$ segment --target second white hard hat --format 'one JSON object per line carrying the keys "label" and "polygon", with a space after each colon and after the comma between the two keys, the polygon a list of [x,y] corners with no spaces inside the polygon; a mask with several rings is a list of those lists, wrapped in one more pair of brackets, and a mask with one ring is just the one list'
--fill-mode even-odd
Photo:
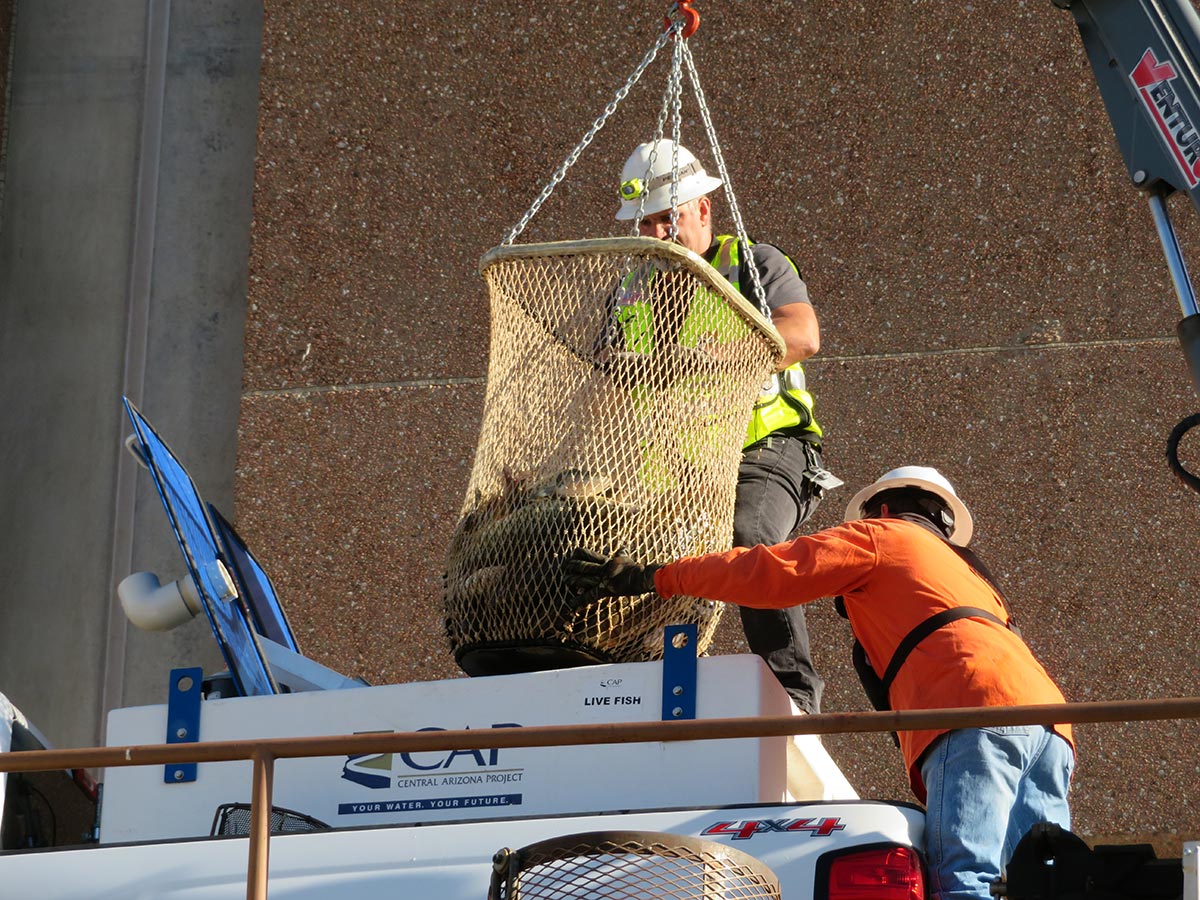
{"label": "second white hard hat", "polygon": [[844,521],[852,521],[863,517],[864,508],[871,498],[882,491],[906,487],[920,488],[937,496],[948,506],[954,517],[954,526],[947,538],[955,545],[967,546],[973,533],[973,520],[966,506],[958,497],[950,481],[934,468],[910,465],[893,469],[883,475],[872,484],[857,492],[847,505]]}
{"label": "second white hard hat", "polygon": [[[640,144],[629,157],[622,171],[619,192],[622,202],[615,219],[622,221],[635,219],[640,208],[643,216],[661,212],[670,208],[672,204],[673,167],[678,165],[675,203],[681,206],[723,186],[722,180],[708,175],[696,157],[686,148],[669,139],[662,140]],[[650,155],[655,149],[653,162]]]}

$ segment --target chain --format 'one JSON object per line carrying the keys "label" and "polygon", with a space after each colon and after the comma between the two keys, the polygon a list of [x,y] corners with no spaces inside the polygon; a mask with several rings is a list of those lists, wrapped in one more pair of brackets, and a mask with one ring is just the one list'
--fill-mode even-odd
{"label": "chain", "polygon": [[681,144],[682,100],[682,65],[683,55],[687,42],[680,38],[675,43],[672,56],[672,65],[668,83],[668,92],[671,98],[672,112],[672,128],[673,150],[672,157],[670,223],[669,239],[674,242],[678,235],[678,216],[679,148]]}
{"label": "chain", "polygon": [[510,245],[522,231],[565,176],[566,172],[578,159],[582,152],[604,126],[609,118],[656,57],[659,51],[678,28],[661,34],[636,68],[593,124],[589,130],[551,178],[533,204],[503,240],[504,245]]}
{"label": "chain", "polygon": [[[679,149],[681,142],[683,71],[686,67],[721,180],[726,188],[736,237],[744,251],[759,311],[769,320],[770,311],[744,224],[688,42],[682,37],[685,21],[677,19],[659,37],[589,130],[558,169],[529,209],[503,240],[504,245],[510,245],[524,229],[595,136],[603,127],[667,42],[674,39],[671,70],[658,115],[647,167],[647,176],[653,168],[668,116],[670,116],[673,144],[671,174],[671,216],[670,239],[674,240],[678,234]],[[631,233],[636,236],[643,218],[647,191],[642,191]]]}
{"label": "chain", "polygon": [[[657,157],[658,147],[663,137],[664,127],[671,104],[672,96],[669,88],[664,94],[656,121],[656,125],[646,170],[643,174],[643,179],[648,181]],[[645,203],[648,192],[643,190],[639,196],[638,208],[632,223],[631,235],[637,237],[640,233],[640,223],[644,216]],[[672,28],[672,34],[679,32],[683,29],[683,22],[676,22]]]}
{"label": "chain", "polygon": [[[682,70],[686,41],[680,38],[675,41],[672,56],[672,65],[660,107],[646,170],[643,177],[648,182],[656,160],[668,114],[671,118],[673,147],[672,152],[670,188],[670,226],[668,239],[674,241],[678,235],[678,216],[679,148],[681,144],[682,102],[683,82]],[[649,191],[643,191],[640,196],[637,212],[630,232],[635,236],[640,233],[640,224],[644,216],[645,201]],[[683,21],[675,21],[669,33],[681,33],[684,29]]]}
{"label": "chain", "polygon": [[759,273],[754,261],[752,248],[740,212],[716,134],[700,83],[699,78],[690,49],[685,46],[683,53],[690,80],[695,93],[703,122],[718,168],[719,176],[725,184],[735,228],[735,234],[746,255],[747,267],[751,275],[755,297],[759,308],[764,317],[770,320],[770,311],[767,304]]}

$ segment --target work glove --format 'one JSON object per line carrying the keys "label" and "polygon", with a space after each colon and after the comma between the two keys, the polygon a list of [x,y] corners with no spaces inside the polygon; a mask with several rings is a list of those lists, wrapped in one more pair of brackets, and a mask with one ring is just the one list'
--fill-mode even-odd
{"label": "work glove", "polygon": [[611,557],[607,557],[582,548],[577,548],[562,562],[562,571],[566,582],[574,594],[573,602],[576,607],[584,606],[604,597],[623,596],[635,596],[655,591],[654,574],[660,565],[643,565],[620,553]]}

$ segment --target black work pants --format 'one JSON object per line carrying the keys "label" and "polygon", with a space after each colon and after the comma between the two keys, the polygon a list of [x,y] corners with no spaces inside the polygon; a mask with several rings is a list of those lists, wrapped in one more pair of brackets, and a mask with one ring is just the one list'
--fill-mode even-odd
{"label": "black work pants", "polygon": [[[746,448],[740,465],[735,504],[733,545],[739,547],[778,544],[790,538],[814,513],[824,492],[805,473],[822,467],[818,446],[794,436],[772,434]],[[784,609],[759,609],[739,607],[744,631],[750,650],[762,658],[800,709],[810,713],[819,713],[824,682],[813,667],[803,605]]]}

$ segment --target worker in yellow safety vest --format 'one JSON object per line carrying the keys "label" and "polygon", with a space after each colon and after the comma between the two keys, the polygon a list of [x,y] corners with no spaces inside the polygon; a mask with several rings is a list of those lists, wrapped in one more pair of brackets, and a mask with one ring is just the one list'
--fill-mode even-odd
{"label": "worker in yellow safety vest", "polygon": [[[806,385],[802,361],[817,352],[820,341],[818,321],[797,267],[785,253],[770,244],[751,243],[753,259],[772,321],[787,347],[778,372],[765,383],[749,422],[736,490],[733,546],[776,545],[794,534],[812,515],[826,492],[842,484],[823,465],[821,454],[822,431],[813,414],[813,398]],[[754,305],[758,307],[744,246],[734,236],[714,234],[712,192],[724,185],[720,179],[708,175],[696,157],[683,146],[664,139],[639,145],[628,159],[621,174],[619,221],[637,220],[640,235],[676,242],[703,257]],[[801,712],[819,713],[824,682],[813,666],[803,607],[780,609],[739,608],[749,648],[764,659]],[[631,292],[616,298],[611,313],[611,330],[628,351],[647,352],[652,338],[649,308]],[[702,330],[712,324],[696,323]]]}

